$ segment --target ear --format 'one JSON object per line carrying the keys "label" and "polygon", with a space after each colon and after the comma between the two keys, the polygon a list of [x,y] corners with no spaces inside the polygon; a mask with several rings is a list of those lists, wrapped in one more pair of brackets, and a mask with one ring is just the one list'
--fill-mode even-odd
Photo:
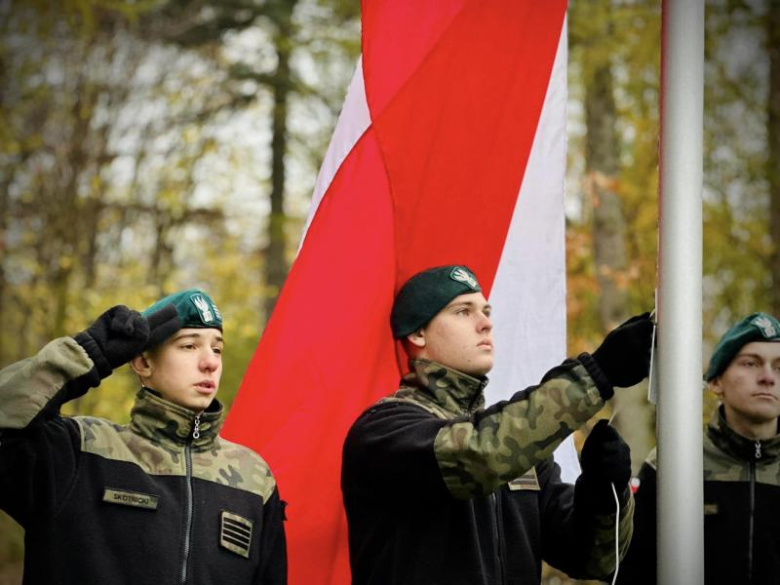
{"label": "ear", "polygon": [[406,336],[406,338],[410,344],[416,347],[421,349],[426,346],[426,341],[425,336],[424,329],[420,329]]}
{"label": "ear", "polygon": [[709,389],[717,396],[721,398],[723,394],[723,388],[721,384],[721,377],[719,376],[709,382],[708,385]]}
{"label": "ear", "polygon": [[152,371],[152,366],[147,354],[146,353],[142,353],[133,358],[129,363],[133,371],[141,378],[146,378],[150,376]]}

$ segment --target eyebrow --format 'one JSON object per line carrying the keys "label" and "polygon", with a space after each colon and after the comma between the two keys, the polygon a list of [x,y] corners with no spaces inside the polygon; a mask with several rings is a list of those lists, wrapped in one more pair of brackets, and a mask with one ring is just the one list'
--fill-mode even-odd
{"label": "eyebrow", "polygon": [[[184,339],[190,338],[194,338],[199,339],[203,337],[200,333],[196,332],[192,332],[190,333],[184,333],[180,334],[174,338],[174,341],[178,341]],[[219,334],[216,338],[216,342],[224,343],[223,337]]]}
{"label": "eyebrow", "polygon": [[[449,308],[453,308],[463,306],[473,307],[476,308],[477,304],[473,301],[460,301],[451,304],[446,307]],[[492,310],[493,307],[490,303],[486,303],[481,309],[483,311],[488,310]]]}
{"label": "eyebrow", "polygon": [[771,362],[775,362],[780,361],[780,356],[776,356],[772,357],[764,356],[760,354],[751,352],[744,352],[746,353],[741,353],[737,355],[735,359],[742,358],[750,358],[757,359],[762,361]]}

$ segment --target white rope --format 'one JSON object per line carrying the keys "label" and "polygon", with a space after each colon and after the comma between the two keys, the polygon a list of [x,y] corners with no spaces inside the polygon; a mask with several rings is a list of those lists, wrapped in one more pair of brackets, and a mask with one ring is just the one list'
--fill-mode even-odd
{"label": "white rope", "polygon": [[611,484],[616,506],[615,527],[615,569],[612,582],[612,585],[615,585],[617,579],[619,566],[620,562],[619,557],[619,532],[620,510],[620,505],[618,495],[614,483]]}

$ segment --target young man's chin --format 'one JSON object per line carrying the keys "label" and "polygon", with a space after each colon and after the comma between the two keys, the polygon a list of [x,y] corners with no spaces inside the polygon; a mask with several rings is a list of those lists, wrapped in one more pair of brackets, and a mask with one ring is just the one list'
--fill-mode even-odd
{"label": "young man's chin", "polygon": [[215,398],[215,394],[208,396],[201,396],[190,398],[186,400],[168,399],[171,402],[196,413],[200,413],[206,410],[211,404]]}
{"label": "young man's chin", "polygon": [[487,375],[491,371],[493,367],[493,362],[491,359],[488,363],[484,363],[476,364],[468,371],[464,372],[471,376],[475,377],[479,377]]}

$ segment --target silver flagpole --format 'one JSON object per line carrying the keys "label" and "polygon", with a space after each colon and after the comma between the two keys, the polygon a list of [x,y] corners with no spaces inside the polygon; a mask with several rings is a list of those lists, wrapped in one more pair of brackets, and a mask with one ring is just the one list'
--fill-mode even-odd
{"label": "silver flagpole", "polygon": [[659,278],[658,313],[658,407],[657,428],[658,452],[658,583],[665,585],[703,585],[702,355],[702,171],[704,32],[704,0],[663,0],[661,110]]}

